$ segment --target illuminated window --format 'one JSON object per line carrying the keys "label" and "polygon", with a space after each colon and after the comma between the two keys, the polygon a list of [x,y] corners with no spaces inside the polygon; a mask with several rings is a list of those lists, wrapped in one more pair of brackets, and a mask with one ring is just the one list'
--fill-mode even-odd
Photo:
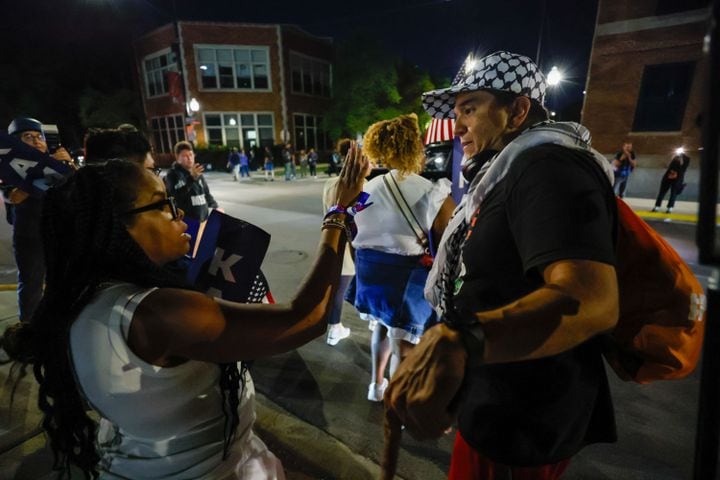
{"label": "illuminated window", "polygon": [[200,83],[203,89],[244,90],[270,90],[269,74],[268,47],[229,47],[203,47],[197,48],[196,55],[199,68]]}
{"label": "illuminated window", "polygon": [[211,145],[222,145],[233,147],[243,148],[247,150],[256,147],[273,146],[274,142],[274,125],[272,113],[246,112],[225,112],[221,113],[204,113],[207,143]]}

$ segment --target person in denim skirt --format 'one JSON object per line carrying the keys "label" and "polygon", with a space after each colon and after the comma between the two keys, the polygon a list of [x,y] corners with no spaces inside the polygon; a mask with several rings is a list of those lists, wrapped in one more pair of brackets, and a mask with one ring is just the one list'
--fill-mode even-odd
{"label": "person in denim skirt", "polygon": [[368,400],[381,402],[388,382],[384,372],[390,362],[390,377],[403,358],[420,339],[427,325],[434,322],[435,314],[423,295],[428,268],[420,263],[424,250],[388,188],[385,180],[397,183],[399,190],[424,231],[430,231],[435,240],[439,240],[455,206],[450,194],[449,182],[434,183],[418,175],[424,163],[423,150],[417,116],[410,114],[375,123],[369,127],[364,140],[364,152],[372,162],[382,162],[392,170],[387,174],[375,177],[366,184],[365,191],[370,193],[374,206],[371,213],[359,216],[356,221],[358,233],[352,244],[356,251],[356,283],[354,291],[350,289],[348,297],[354,299],[354,305],[359,312],[372,315],[378,322],[373,333],[371,345],[373,371],[368,393]]}

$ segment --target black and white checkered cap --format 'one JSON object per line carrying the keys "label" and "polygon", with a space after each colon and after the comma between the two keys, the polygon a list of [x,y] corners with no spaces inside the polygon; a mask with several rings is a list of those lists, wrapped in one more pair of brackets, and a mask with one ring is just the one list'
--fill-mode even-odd
{"label": "black and white checkered cap", "polygon": [[455,118],[453,110],[455,99],[458,93],[480,90],[493,90],[502,91],[524,95],[543,104],[547,85],[545,77],[534,62],[526,56],[504,51],[498,51],[475,61],[468,57],[453,81],[451,87],[426,92],[422,94],[423,107],[431,117],[440,119]]}

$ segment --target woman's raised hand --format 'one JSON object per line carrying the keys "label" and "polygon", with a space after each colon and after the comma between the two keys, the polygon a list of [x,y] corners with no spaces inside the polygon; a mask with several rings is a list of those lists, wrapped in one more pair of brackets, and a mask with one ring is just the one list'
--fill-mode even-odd
{"label": "woman's raised hand", "polygon": [[362,190],[365,178],[370,172],[370,164],[367,158],[363,155],[360,147],[353,141],[345,159],[336,191],[336,203],[346,207],[352,205]]}

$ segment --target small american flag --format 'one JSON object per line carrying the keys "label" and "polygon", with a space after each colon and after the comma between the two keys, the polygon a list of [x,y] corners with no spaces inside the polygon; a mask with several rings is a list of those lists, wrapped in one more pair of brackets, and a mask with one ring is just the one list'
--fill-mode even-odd
{"label": "small american flag", "polygon": [[271,294],[267,280],[261,270],[256,276],[251,286],[249,294],[248,293],[247,303],[275,303],[274,299]]}

